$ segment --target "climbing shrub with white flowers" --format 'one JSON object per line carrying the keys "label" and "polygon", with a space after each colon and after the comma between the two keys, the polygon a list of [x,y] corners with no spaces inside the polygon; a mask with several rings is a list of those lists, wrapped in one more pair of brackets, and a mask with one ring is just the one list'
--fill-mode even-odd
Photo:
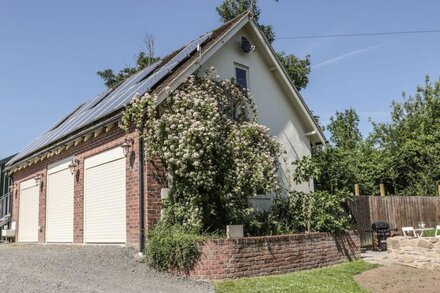
{"label": "climbing shrub with white flowers", "polygon": [[192,231],[210,231],[223,230],[226,224],[243,223],[251,212],[249,205],[249,197],[262,192],[270,193],[278,190],[277,172],[280,147],[275,138],[270,135],[268,128],[257,123],[257,110],[250,93],[242,89],[232,80],[222,80],[215,76],[215,72],[212,68],[205,76],[192,76],[178,88],[169,94],[166,100],[157,107],[157,97],[148,94],[142,97],[136,97],[123,113],[122,126],[126,131],[134,125],[145,139],[146,159],[160,158],[166,166],[169,176],[169,196],[165,203],[163,220],[171,225],[181,225]]}

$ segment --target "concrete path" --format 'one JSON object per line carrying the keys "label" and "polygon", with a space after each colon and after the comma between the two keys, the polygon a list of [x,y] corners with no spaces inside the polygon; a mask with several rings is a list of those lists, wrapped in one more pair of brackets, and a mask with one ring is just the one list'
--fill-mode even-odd
{"label": "concrete path", "polygon": [[384,265],[389,265],[389,261],[387,259],[387,252],[385,251],[366,251],[365,253],[361,253],[361,257],[364,261],[377,264]]}

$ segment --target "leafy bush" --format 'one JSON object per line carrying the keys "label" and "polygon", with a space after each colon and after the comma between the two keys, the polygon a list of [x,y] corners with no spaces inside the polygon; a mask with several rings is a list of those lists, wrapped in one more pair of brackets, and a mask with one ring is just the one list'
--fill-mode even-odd
{"label": "leafy bush", "polygon": [[432,83],[427,76],[424,86],[418,86],[415,94],[408,97],[404,95],[402,102],[393,102],[391,106],[390,121],[380,123],[372,122],[373,130],[367,137],[363,138],[359,129],[360,118],[354,109],[338,111],[330,119],[330,123],[326,128],[329,133],[330,144],[314,147],[312,158],[305,157],[295,162],[298,170],[297,176],[309,175],[313,177],[316,190],[325,190],[333,193],[337,191],[353,192],[354,184],[360,184],[361,194],[366,195],[379,195],[379,184],[383,182],[387,194],[394,195],[412,196],[416,195],[427,196],[437,195],[437,187],[440,175],[440,81]]}
{"label": "leafy bush", "polygon": [[313,231],[331,232],[336,233],[346,231],[350,226],[351,217],[344,208],[348,200],[350,200],[351,196],[341,192],[331,193],[323,191],[312,192],[313,202],[311,217],[311,227]]}
{"label": "leafy bush", "polygon": [[350,226],[350,217],[344,209],[344,205],[350,197],[344,193],[338,193],[332,194],[327,192],[319,191],[310,193],[298,192],[294,191],[287,197],[278,196],[275,200],[271,210],[267,211],[257,212],[250,216],[245,227],[248,235],[256,236],[285,234],[309,231],[322,232],[331,232],[336,233],[346,231]]}
{"label": "leafy bush", "polygon": [[207,238],[199,234],[186,230],[179,226],[171,226],[167,225],[163,222],[161,222],[156,225],[155,229],[150,232],[148,236],[148,242],[145,251],[149,264],[161,271],[168,271],[189,273],[189,271],[193,268],[200,256],[200,242]]}

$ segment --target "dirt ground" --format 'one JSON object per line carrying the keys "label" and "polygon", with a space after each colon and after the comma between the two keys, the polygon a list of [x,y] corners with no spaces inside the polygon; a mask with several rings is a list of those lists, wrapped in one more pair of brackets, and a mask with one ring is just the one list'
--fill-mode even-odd
{"label": "dirt ground", "polygon": [[428,293],[440,292],[440,271],[434,270],[419,269],[410,267],[394,265],[385,266],[364,272],[354,278],[363,289],[369,292],[401,293],[405,292]]}
{"label": "dirt ground", "polygon": [[168,292],[176,293],[181,292],[213,292],[212,286],[207,283],[197,282],[184,278],[176,277],[150,269],[147,265],[138,261],[133,256],[137,253],[131,249],[114,246],[67,246],[45,245],[12,245],[0,244],[0,292],[4,293],[13,292],[55,292],[59,293],[70,292]]}

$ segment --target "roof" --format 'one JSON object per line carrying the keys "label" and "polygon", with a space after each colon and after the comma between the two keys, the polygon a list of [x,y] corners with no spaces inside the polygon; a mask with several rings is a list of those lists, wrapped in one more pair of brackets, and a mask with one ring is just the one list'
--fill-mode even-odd
{"label": "roof", "polygon": [[157,62],[133,75],[116,87],[108,89],[99,95],[80,105],[73,111],[61,119],[45,132],[11,159],[7,164],[9,167],[38,155],[40,151],[53,145],[72,135],[97,122],[118,113],[136,96],[141,96],[156,89],[162,89],[166,87],[167,80],[185,64],[196,52],[198,47],[213,42],[222,37],[225,32],[237,22],[247,15],[247,13],[237,16],[237,17],[213,31],[207,33],[192,41],[186,45],[166,56]]}
{"label": "roof", "polygon": [[[250,22],[264,40],[267,50],[271,52],[277,66],[281,67],[280,71],[284,73],[284,78],[293,90],[294,95],[300,102],[301,106],[307,114],[308,120],[323,140],[326,140],[319,126],[313,118],[311,112],[300,95],[291,82],[275,55],[273,50],[256,24],[249,12],[245,12],[216,29],[203,35],[132,76],[116,87],[109,89],[92,99],[80,105],[72,112],[60,120],[7,163],[7,170],[17,165],[26,166],[22,163],[37,161],[39,156],[62,146],[79,137],[83,136],[87,132],[93,131],[92,127],[97,127],[109,121],[114,121],[120,117],[123,108],[137,95],[141,96],[147,93],[158,94],[160,103],[163,94],[168,86],[174,88],[201,65],[203,59],[216,51],[222,46],[220,40],[229,37],[237,29]],[[199,45],[201,49],[200,53],[196,52]]]}
{"label": "roof", "polygon": [[6,163],[16,155],[12,155],[5,158],[1,159],[0,160],[0,166],[5,164]]}

